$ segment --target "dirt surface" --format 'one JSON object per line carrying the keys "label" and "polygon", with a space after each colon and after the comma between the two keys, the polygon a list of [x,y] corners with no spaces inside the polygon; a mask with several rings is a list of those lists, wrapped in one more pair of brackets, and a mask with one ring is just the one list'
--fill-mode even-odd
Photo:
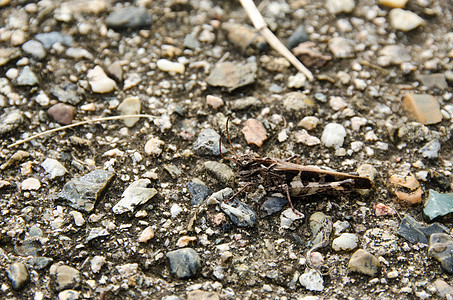
{"label": "dirt surface", "polygon": [[[451,192],[452,141],[452,85],[427,87],[419,83],[419,76],[440,73],[451,80],[453,39],[453,4],[449,1],[409,1],[405,8],[421,16],[426,24],[407,33],[394,29],[388,21],[390,8],[377,5],[376,1],[356,1],[353,12],[333,14],[326,10],[324,1],[268,1],[261,4],[260,9],[276,35],[284,42],[301,25],[323,54],[332,57],[322,67],[311,69],[316,79],[298,88],[287,87],[290,77],[298,72],[272,50],[242,49],[228,39],[221,25],[229,20],[239,24],[251,24],[241,7],[236,1],[139,1],[135,3],[116,1],[93,1],[94,8],[83,4],[65,6],[59,1],[11,1],[1,8],[1,48],[17,49],[18,54],[1,66],[0,114],[18,109],[24,116],[17,128],[3,134],[0,141],[0,163],[4,164],[20,149],[30,154],[1,170],[0,179],[8,183],[0,189],[0,274],[2,299],[55,299],[60,292],[49,270],[50,265],[60,263],[80,270],[80,281],[68,288],[80,292],[80,298],[124,299],[186,299],[192,290],[212,291],[214,299],[299,299],[311,295],[321,298],[349,299],[437,298],[441,293],[434,283],[438,278],[452,284],[451,276],[428,253],[428,244],[412,244],[397,234],[401,218],[408,214],[424,224],[423,203],[401,205],[388,187],[390,175],[411,173],[418,178],[426,200],[428,190]],[[359,167],[368,164],[377,171],[372,191],[328,196],[321,194],[294,201],[295,208],[306,215],[287,228],[281,228],[281,212],[261,218],[260,205],[265,199],[255,188],[237,196],[258,213],[258,221],[251,227],[237,227],[220,209],[219,204],[209,205],[198,213],[191,229],[189,222],[198,208],[193,206],[187,184],[194,181],[205,184],[214,192],[230,186],[235,192],[243,186],[236,177],[232,182],[223,175],[228,169],[208,173],[204,163],[210,161],[220,162],[235,170],[235,163],[215,155],[205,155],[193,149],[200,132],[208,128],[225,135],[226,116],[231,116],[230,133],[233,145],[239,154],[254,152],[263,157],[288,158],[296,155],[302,164],[326,167],[343,172],[356,172]],[[321,211],[333,221],[347,221],[349,225],[343,232],[355,233],[359,241],[357,247],[368,251],[380,259],[380,271],[373,276],[348,271],[348,263],[354,250],[335,252],[330,243],[338,234],[333,231],[328,246],[317,250],[323,255],[324,289],[311,292],[296,280],[307,268],[305,254],[314,245],[308,217]],[[44,136],[14,147],[8,145],[37,133],[60,126],[47,113],[49,107],[61,101],[51,89],[74,86],[76,113],[73,122],[118,115],[117,107],[126,97],[137,96],[141,101],[141,112],[155,117],[140,119],[133,127],[125,127],[122,121],[108,121],[80,126]],[[116,175],[91,212],[81,212],[85,223],[77,225],[67,202],[55,200],[65,183],[95,169],[113,170]],[[255,61],[258,66],[254,83],[231,91],[206,84],[210,71],[221,60],[242,64]],[[402,99],[409,92],[431,94],[439,104],[444,119],[427,126],[412,123],[415,115],[402,109]],[[201,259],[201,269],[192,278],[180,279],[171,274],[167,253],[178,248],[178,239],[188,236],[196,239],[186,245],[195,250]],[[116,215],[112,210],[129,184],[141,178],[149,178],[158,195],[131,212]],[[339,122],[347,131],[340,149],[325,146],[324,140],[310,147],[297,139],[297,133],[304,129],[300,121],[307,116],[317,117],[318,124],[307,133],[320,139],[327,124]],[[128,5],[144,6],[152,16],[153,24],[140,28],[111,29],[105,19],[115,10]],[[71,45],[55,44],[40,60],[24,51],[22,44],[39,34],[55,31],[72,37]],[[105,94],[93,92],[87,73],[98,65],[116,82],[117,89]],[[248,145],[241,130],[250,117],[264,124],[267,136],[262,147]],[[379,63],[379,51],[387,45],[400,45],[410,52],[409,65]],[[16,291],[12,288],[7,269],[15,262],[23,262],[29,271],[28,283]],[[336,57],[327,44],[336,36],[349,40],[353,51],[344,58]],[[69,172],[52,180],[41,165],[46,158],[57,159]],[[183,74],[162,71],[155,63],[163,58],[186,65]],[[19,85],[16,77],[28,65],[38,78],[38,84]],[[427,159],[418,151],[433,139],[442,144],[437,157]],[[289,92],[298,92],[308,104],[291,108],[284,104]],[[162,141],[162,153],[145,154],[145,143],[153,137]],[[374,206],[382,202],[397,211],[395,215],[376,216]],[[29,261],[36,256],[50,258],[54,261],[40,270]],[[140,234],[148,225],[154,229],[154,237],[145,243],[137,241]],[[92,271],[91,262],[94,256],[105,257],[105,263],[99,272]],[[216,109],[206,103],[208,94],[220,97],[224,104]],[[22,183],[28,178],[38,179],[41,186],[36,190],[27,190]],[[86,241],[92,228],[107,229],[107,235]],[[85,49],[91,54],[84,57],[68,56],[67,48]],[[192,34],[200,45],[193,50],[184,46],[185,37]],[[124,78],[117,78],[107,70],[115,62],[119,63]],[[248,96],[260,100],[243,109],[238,106]],[[116,267],[138,263],[136,270],[126,274]],[[230,145],[224,139],[225,157],[234,157]],[[128,78],[139,78],[138,84],[126,87]],[[48,104],[37,100],[42,92],[51,100]],[[451,219],[441,219],[440,223],[451,229]],[[43,231],[35,237],[29,232],[32,227]],[[23,32],[23,42],[16,45],[12,36],[20,39]],[[341,97],[339,106],[331,97]],[[232,256],[223,261],[226,250]]]}

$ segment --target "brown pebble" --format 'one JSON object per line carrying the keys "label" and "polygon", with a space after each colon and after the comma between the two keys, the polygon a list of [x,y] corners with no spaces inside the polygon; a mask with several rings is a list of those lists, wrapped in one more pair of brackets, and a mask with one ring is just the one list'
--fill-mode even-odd
{"label": "brown pebble", "polygon": [[48,114],[58,123],[63,125],[67,125],[71,124],[76,113],[76,108],[70,105],[62,103],[57,103],[48,109]]}
{"label": "brown pebble", "polygon": [[219,97],[210,95],[207,95],[206,99],[206,103],[212,107],[212,108],[217,109],[222,106],[224,105],[224,101]]}
{"label": "brown pebble", "polygon": [[189,245],[192,242],[196,241],[197,239],[196,237],[184,236],[183,236],[179,238],[176,244],[176,246],[181,247],[185,247]]}
{"label": "brown pebble", "polygon": [[403,108],[410,112],[412,118],[421,123],[425,125],[439,123],[442,119],[442,115],[439,104],[434,96],[426,94],[419,94],[407,93],[403,100]]}
{"label": "brown pebble", "polygon": [[266,130],[262,124],[262,123],[255,119],[248,119],[245,124],[245,125],[241,131],[243,133],[246,140],[248,144],[253,144],[259,147],[263,146],[263,142],[267,139],[267,134]]}
{"label": "brown pebble", "polygon": [[374,206],[376,216],[384,216],[388,215],[393,216],[395,213],[395,211],[390,207],[382,203],[379,203]]}
{"label": "brown pebble", "polygon": [[391,191],[395,194],[397,198],[395,202],[399,202],[403,204],[407,204],[411,205],[420,203],[422,199],[421,197],[423,193],[419,183],[415,177],[411,175],[404,176],[396,174],[390,177],[389,182],[389,187]]}
{"label": "brown pebble", "polygon": [[371,276],[373,276],[377,274],[379,270],[380,264],[379,260],[373,255],[367,251],[362,249],[358,249],[351,257],[347,267],[350,271],[359,273]]}

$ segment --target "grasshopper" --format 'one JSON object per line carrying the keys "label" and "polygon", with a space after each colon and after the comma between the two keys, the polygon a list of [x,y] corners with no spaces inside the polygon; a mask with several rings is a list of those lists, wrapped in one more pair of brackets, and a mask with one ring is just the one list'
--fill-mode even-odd
{"label": "grasshopper", "polygon": [[[226,131],[228,140],[234,154],[234,158],[225,158],[221,152],[221,145],[219,145],[220,153],[223,159],[231,160],[236,163],[240,180],[248,183],[231,198],[230,200],[250,186],[263,185],[266,191],[282,191],[286,196],[292,210],[297,213],[292,204],[291,197],[300,198],[320,193],[334,195],[346,193],[358,189],[371,189],[373,185],[372,181],[368,178],[360,176],[354,173],[347,173],[325,170],[317,167],[301,165],[295,156],[285,160],[281,160],[272,158],[262,158],[250,155],[243,155],[239,156],[234,149],[229,134],[228,127],[229,117],[226,123]],[[295,158],[297,163],[289,162]],[[218,143],[221,144],[221,137]]]}

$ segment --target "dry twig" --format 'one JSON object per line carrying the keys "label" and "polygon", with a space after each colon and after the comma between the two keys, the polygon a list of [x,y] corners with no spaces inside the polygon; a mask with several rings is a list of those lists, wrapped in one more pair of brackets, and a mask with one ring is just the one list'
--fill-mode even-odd
{"label": "dry twig", "polygon": [[156,116],[144,114],[138,114],[136,115],[127,115],[115,116],[93,119],[79,122],[60,127],[42,132],[25,139],[21,140],[18,141],[12,144],[7,146],[9,148],[19,145],[37,138],[48,134],[60,131],[79,126],[86,124],[90,124],[92,123],[105,121],[114,120],[124,119],[129,117],[142,118],[152,118]]}
{"label": "dry twig", "polygon": [[258,10],[258,9],[252,0],[239,0],[244,9],[252,22],[254,26],[262,35],[271,46],[291,63],[297,70],[301,72],[306,76],[309,81],[313,81],[314,78],[312,74],[291,52],[272,32],[268,27],[264,19]]}

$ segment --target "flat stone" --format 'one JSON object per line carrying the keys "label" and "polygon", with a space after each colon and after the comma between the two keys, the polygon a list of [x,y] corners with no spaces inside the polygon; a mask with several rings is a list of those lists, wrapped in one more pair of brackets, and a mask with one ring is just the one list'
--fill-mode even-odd
{"label": "flat stone", "polygon": [[243,133],[246,140],[248,144],[253,144],[259,147],[263,146],[263,142],[267,139],[267,134],[266,130],[262,124],[262,123],[255,119],[248,119],[245,124],[241,131]]}
{"label": "flat stone", "polygon": [[295,142],[303,144],[307,146],[312,146],[319,145],[321,142],[322,141],[318,138],[309,134],[305,129],[300,130],[295,132],[294,133]]}
{"label": "flat stone", "polygon": [[212,190],[207,186],[206,185],[192,182],[188,182],[186,186],[188,191],[191,196],[191,204],[194,205],[198,205],[202,203],[204,201],[212,194]]}
{"label": "flat stone", "polygon": [[122,276],[120,277],[126,278],[130,277],[138,273],[139,269],[139,267],[137,263],[131,263],[127,264],[121,265],[115,267],[120,275]]}
{"label": "flat stone", "polygon": [[347,133],[346,132],[345,128],[340,124],[336,123],[330,123],[325,126],[321,138],[322,143],[327,147],[332,147],[336,149],[340,148],[343,144]]}
{"label": "flat stone", "polygon": [[109,78],[102,68],[99,66],[95,66],[94,68],[89,70],[87,74],[88,80],[93,92],[98,93],[108,93],[118,88],[117,87],[116,83],[113,79]]}
{"label": "flat stone", "polygon": [[207,172],[224,184],[230,184],[234,182],[234,179],[236,175],[234,171],[228,166],[222,163],[220,163],[216,161],[207,161],[202,164]]}
{"label": "flat stone", "polygon": [[392,27],[398,30],[405,31],[410,31],[416,28],[425,24],[424,20],[416,14],[410,11],[399,8],[394,8],[389,13],[389,21]]}
{"label": "flat stone", "polygon": [[291,208],[287,208],[287,209],[283,211],[280,215],[280,227],[284,229],[289,229],[293,223],[297,220],[303,219],[304,217],[304,215],[299,212],[300,213],[295,213],[293,209]]}
{"label": "flat stone", "polygon": [[311,68],[319,68],[323,66],[332,59],[332,57],[321,52],[321,50],[318,45],[311,41],[307,41],[300,44],[292,50],[293,54],[302,61],[305,66]]}
{"label": "flat stone", "polygon": [[239,227],[252,227],[256,223],[257,217],[256,213],[251,207],[244,203],[236,199],[226,202],[224,201],[220,203],[220,207],[222,211],[226,214],[235,225]]}
{"label": "flat stone", "polygon": [[71,124],[75,115],[77,111],[76,108],[70,105],[63,103],[57,103],[49,108],[47,112],[56,122],[63,125],[67,125]]}
{"label": "flat stone", "polygon": [[67,173],[67,169],[58,161],[54,159],[48,158],[41,164],[41,165],[49,175],[49,178],[52,179],[63,176]]}
{"label": "flat stone", "polygon": [[[125,99],[124,99],[122,103],[119,105],[117,109],[121,116],[122,115],[131,115],[140,114],[141,107],[141,103],[139,98],[137,97],[129,97]],[[139,119],[138,117],[130,117],[122,120],[124,124],[128,127],[133,127]]]}
{"label": "flat stone", "polygon": [[44,257],[38,256],[40,257],[34,257],[27,262],[36,270],[42,270],[46,269],[53,263],[53,259],[48,257]]}
{"label": "flat stone", "polygon": [[257,109],[257,108],[261,107],[263,103],[258,99],[254,97],[245,97],[247,98],[242,98],[237,100],[229,101],[228,103],[232,111],[249,110]]}
{"label": "flat stone", "polygon": [[399,227],[398,234],[403,237],[408,241],[414,244],[417,243],[428,244],[430,236],[435,233],[448,233],[449,229],[439,223],[435,223],[427,226],[424,226],[407,214],[401,222]]}
{"label": "flat stone", "polygon": [[6,273],[8,277],[11,281],[11,284],[14,290],[18,290],[22,289],[29,280],[29,273],[25,264],[18,262],[14,263],[13,263],[6,269]]}
{"label": "flat stone", "polygon": [[162,146],[165,145],[165,142],[157,138],[151,138],[145,143],[144,150],[147,155],[158,156],[162,153]]}
{"label": "flat stone", "polygon": [[144,204],[157,194],[157,190],[153,188],[149,188],[151,181],[148,179],[139,179],[130,184],[122,194],[122,198],[113,208],[113,212],[116,214],[121,214],[127,212],[133,212],[136,207],[140,205]]}
{"label": "flat stone", "polygon": [[43,59],[45,58],[47,54],[46,50],[42,44],[38,41],[34,40],[32,40],[25,42],[22,46],[22,51],[23,49],[24,53],[28,54],[38,59],[38,60]]}
{"label": "flat stone", "polygon": [[73,288],[78,286],[81,281],[81,276],[80,272],[76,269],[72,267],[66,265],[58,264],[53,264],[50,268],[49,272],[55,284],[55,290],[59,291]]}
{"label": "flat stone", "polygon": [[24,190],[37,190],[41,187],[41,183],[38,179],[34,178],[28,178],[21,182],[21,189]]}
{"label": "flat stone", "polygon": [[314,102],[304,94],[300,92],[290,92],[282,96],[282,103],[285,109],[286,110],[290,112],[292,111],[294,112],[298,112],[304,115],[311,115],[315,106]]}
{"label": "flat stone", "polygon": [[88,50],[81,48],[68,48],[65,53],[68,56],[75,59],[80,60],[84,58],[88,59],[89,60],[93,60],[94,58],[93,54],[91,54]]}
{"label": "flat stone", "polygon": [[362,249],[358,249],[351,257],[348,264],[348,268],[350,271],[359,273],[371,276],[375,276],[379,271],[380,263],[378,259],[373,255],[367,251]]}
{"label": "flat stone", "polygon": [[107,259],[103,256],[100,256],[98,255],[93,257],[90,263],[90,266],[93,273],[99,273],[99,272],[104,264],[105,264],[106,260]]}
{"label": "flat stone", "polygon": [[312,291],[316,291],[321,292],[324,288],[322,276],[319,271],[312,269],[306,269],[304,273],[299,277],[299,281],[301,285],[305,287],[308,290]]}
{"label": "flat stone", "polygon": [[431,74],[423,75],[418,75],[417,78],[424,86],[431,88],[437,88],[441,90],[447,89],[448,85],[445,74],[443,73],[435,73]]}
{"label": "flat stone", "polygon": [[[220,151],[219,147],[220,135],[213,129],[209,128],[201,131],[193,145],[194,152],[200,155],[209,156],[220,156]],[[227,152],[226,148],[222,144],[221,148],[222,154]]]}
{"label": "flat stone", "polygon": [[300,27],[299,25],[290,37],[289,37],[287,41],[287,45],[290,50],[298,46],[300,44],[309,41],[309,37],[306,31],[304,26],[300,25]]}
{"label": "flat stone", "polygon": [[0,66],[6,65],[9,61],[13,60],[21,55],[21,50],[16,47],[14,48],[0,48]]}
{"label": "flat stone", "polygon": [[423,211],[425,215],[431,220],[436,219],[434,218],[445,216],[453,212],[453,193],[439,193],[431,189],[429,191],[428,198],[425,202]]}
{"label": "flat stone", "polygon": [[22,150],[19,150],[13,154],[5,163],[0,166],[0,169],[3,170],[7,168],[15,165],[19,162],[29,157],[30,157],[30,153]]}
{"label": "flat stone", "polygon": [[153,23],[152,17],[149,13],[147,9],[144,7],[129,6],[127,7],[117,9],[108,16],[105,20],[106,25],[111,28],[118,29],[124,29],[129,28],[134,29],[139,28],[148,27]]}
{"label": "flat stone", "polygon": [[138,238],[138,242],[142,243],[146,243],[154,237],[154,229],[150,226],[148,226],[141,232]]}
{"label": "flat stone", "polygon": [[78,210],[89,212],[93,210],[96,203],[99,199],[103,191],[108,185],[114,177],[114,173],[109,171],[101,170],[95,170],[81,177],[72,179],[67,183],[64,186],[61,192],[56,195],[56,200],[68,201],[70,206]]}
{"label": "flat stone", "polygon": [[88,243],[92,241],[93,240],[99,239],[110,235],[107,229],[106,229],[102,227],[93,227],[95,228],[91,228],[89,232],[87,238],[86,236],[85,242]]}
{"label": "flat stone", "polygon": [[378,4],[381,5],[393,8],[404,8],[408,0],[378,0]]}
{"label": "flat stone", "polygon": [[435,233],[430,236],[428,254],[441,263],[442,268],[450,274],[453,274],[453,255],[452,257],[453,249],[453,238],[449,234],[445,233]]}
{"label": "flat stone", "polygon": [[207,79],[207,83],[212,86],[218,86],[227,88],[228,91],[231,92],[238,88],[254,83],[256,78],[256,74],[258,67],[256,62],[252,62],[244,64],[235,63],[229,62],[223,62],[225,63],[216,64],[214,68],[212,69],[208,78]]}
{"label": "flat stone", "polygon": [[184,248],[168,252],[166,255],[170,262],[170,270],[171,274],[180,279],[184,279],[191,278],[195,276],[200,272],[201,268],[201,261],[199,256],[196,251],[190,248]]}
{"label": "flat stone", "polygon": [[17,77],[16,81],[19,86],[31,86],[38,85],[39,83],[38,77],[36,75],[31,69],[29,66],[25,66],[20,72],[18,77]]}
{"label": "flat stone", "polygon": [[442,121],[442,115],[439,104],[435,97],[431,95],[427,94],[419,94],[407,93],[403,100],[403,107],[410,112],[410,117],[421,123],[425,125],[436,124]]}
{"label": "flat stone", "polygon": [[65,35],[59,32],[53,31],[54,32],[36,34],[34,38],[40,42],[41,42],[45,49],[49,50],[54,44],[59,43],[60,43],[66,46],[70,46],[73,42],[73,40],[71,36]]}
{"label": "flat stone", "polygon": [[58,295],[58,300],[75,300],[79,299],[80,296],[80,292],[75,290],[69,289],[67,290],[61,291]]}

